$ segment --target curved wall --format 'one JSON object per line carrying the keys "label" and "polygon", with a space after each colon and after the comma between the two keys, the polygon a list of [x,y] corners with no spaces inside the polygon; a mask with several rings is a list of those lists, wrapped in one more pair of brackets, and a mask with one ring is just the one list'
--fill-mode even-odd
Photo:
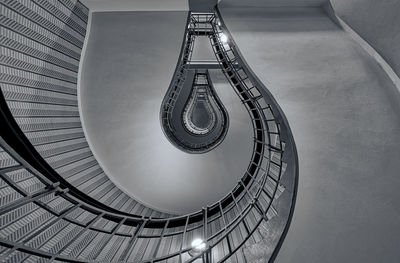
{"label": "curved wall", "polygon": [[[5,124],[1,131],[0,147],[0,261],[12,262],[51,261],[84,262],[90,261],[129,262],[177,262],[188,261],[219,262],[232,261],[236,262],[251,261],[254,257],[248,251],[257,251],[259,246],[267,245],[269,249],[263,252],[262,257],[274,257],[282,239],[281,233],[286,229],[290,219],[297,182],[297,158],[295,146],[287,123],[279,107],[266,91],[259,88],[255,77],[249,78],[243,75],[253,74],[245,65],[232,73],[232,63],[238,59],[228,60],[227,50],[217,56],[227,62],[224,68],[240,90],[241,102],[247,105],[249,113],[253,114],[252,122],[255,138],[253,153],[253,162],[248,165],[248,169],[235,188],[218,202],[199,211],[179,217],[155,218],[139,217],[122,213],[118,210],[110,211],[109,207],[101,206],[87,199],[85,194],[76,194],[75,188],[48,170],[33,149],[13,120],[35,119],[44,122],[48,119],[51,127],[53,118],[65,118],[64,113],[75,112],[73,105],[54,105],[55,96],[28,96],[22,92],[18,94],[9,92],[9,104],[14,116],[11,116],[3,97],[1,97],[1,122]],[[65,140],[46,135],[40,137],[44,144],[50,139],[52,143],[40,152],[47,157],[64,151],[50,146]],[[191,241],[198,236],[204,238],[210,247],[195,256],[192,252]],[[8,78],[2,80],[19,78],[11,74],[14,68],[9,65],[1,69]],[[219,34],[214,34],[213,40],[220,51],[224,49]],[[40,91],[42,87],[57,87],[54,85],[48,86],[49,77],[39,85],[30,88]],[[20,63],[25,71],[29,60],[25,58]],[[59,48],[64,49],[58,40],[55,44],[57,53]],[[61,79],[58,86],[62,89],[66,81]],[[28,104],[26,112],[18,106]],[[235,48],[232,54],[241,55]],[[51,74],[43,67],[43,74]],[[37,18],[41,12],[32,12]],[[42,20],[38,25],[43,26],[46,21]],[[32,31],[22,29],[21,34]],[[51,35],[43,34],[43,39]],[[40,37],[36,33],[31,37]],[[76,150],[71,148],[65,152]]]}
{"label": "curved wall", "polygon": [[[84,127],[92,150],[110,178],[121,189],[142,203],[159,210],[179,214],[196,211],[218,200],[231,191],[245,172],[252,154],[253,140],[252,124],[247,112],[220,69],[211,71],[211,78],[222,101],[232,115],[229,129],[226,138],[217,148],[205,154],[188,154],[171,144],[163,132],[160,123],[160,107],[172,78],[178,60],[187,21],[188,12],[140,12],[106,12],[94,13],[92,17],[92,26],[81,74],[79,93]],[[215,57],[212,51],[201,46],[195,48],[204,59],[203,53]],[[210,41],[206,37],[204,45],[211,49]]]}
{"label": "curved wall", "polygon": [[320,6],[326,2],[326,0],[248,0],[244,1],[240,0],[221,0],[219,4],[225,7],[227,6],[250,7],[260,7],[264,8],[266,7],[270,8],[283,7],[316,7]]}
{"label": "curved wall", "polygon": [[398,190],[400,179],[398,175],[400,155],[400,114],[397,101],[393,95],[394,84],[378,64],[344,31],[333,22],[321,8],[250,8],[237,6],[230,8],[223,1],[221,11],[227,25],[250,66],[271,91],[284,111],[292,129],[299,155],[299,187],[293,220],[276,262],[307,262],[311,263],[350,262],[397,262],[399,257],[398,240],[400,233],[400,194]]}
{"label": "curved wall", "polygon": [[92,154],[83,132],[79,116],[77,97],[77,77],[82,48],[85,37],[89,10],[78,1],[70,0],[57,1],[53,0],[20,1],[8,0],[1,3],[1,32],[2,40],[0,69],[2,73],[0,78],[1,88],[8,105],[15,119],[27,137],[42,157],[63,177],[83,192],[105,204],[125,212],[140,215],[158,217],[164,217],[169,215],[146,207],[124,193],[111,182]]}
{"label": "curved wall", "polygon": [[399,14],[400,10],[400,1],[394,1],[355,0],[354,0],[330,0],[331,4],[337,15],[341,18],[379,53],[393,69],[399,77],[400,75],[400,32],[399,28],[400,22],[400,18]]}
{"label": "curved wall", "polygon": [[[398,106],[387,92],[393,85],[375,62],[354,42],[328,19],[322,11],[317,9],[283,11],[241,10],[222,10],[225,20],[248,63],[274,94],[287,115],[295,135],[300,157],[300,179],[298,200],[293,223],[276,262],[397,262],[399,255],[397,246],[399,233],[399,167],[400,128]],[[0,221],[1,235],[0,256],[15,262],[28,258],[33,261],[39,260],[35,253],[41,253],[48,259],[63,259],[62,256],[70,256],[72,260],[117,259],[141,260],[166,251],[175,253],[183,243],[189,247],[191,238],[200,232],[195,230],[202,223],[194,223],[190,228],[190,236],[184,240],[185,230],[172,237],[163,236],[177,230],[161,226],[157,229],[146,229],[135,245],[131,247],[137,229],[121,220],[117,223],[85,211],[78,211],[66,220],[62,216],[71,211],[60,196],[41,199],[60,212],[60,217],[55,216],[33,202],[7,213],[1,214]],[[2,44],[11,46],[2,49],[2,54],[13,53],[12,46],[24,47],[19,55],[28,55],[19,61],[13,54],[2,58],[2,67],[1,86],[16,119],[34,144],[48,158],[59,150],[51,145],[59,143],[64,131],[71,136],[68,140],[84,146],[78,139],[81,132],[74,102],[74,85],[67,84],[65,80],[50,80],[63,71],[54,72],[51,65],[75,68],[73,60],[64,54],[67,50],[59,43],[66,43],[61,39],[49,47],[23,35],[12,32],[6,26],[1,28]],[[5,174],[30,194],[44,186],[24,169],[19,170],[15,159],[1,148],[0,153],[1,175]],[[217,252],[222,255],[246,233],[246,226],[253,224],[257,210],[253,209],[248,219],[221,243]],[[8,210],[16,206],[22,196],[0,179],[1,208]],[[74,10],[71,21],[79,22],[84,12],[71,1],[36,1],[28,3],[53,3],[69,13]],[[212,234],[223,229],[226,219],[234,221],[237,212],[221,211],[208,229]],[[254,248],[254,255],[261,251],[256,241],[269,236],[268,222],[260,225],[245,249]],[[11,23],[10,19],[16,19],[28,26],[35,26],[1,5],[2,14],[13,14],[2,18],[1,24]],[[26,238],[27,246],[11,245],[3,240],[5,236],[12,242]],[[47,63],[45,67],[35,68],[31,56]],[[238,249],[234,261],[243,260],[242,249]],[[65,126],[74,131],[69,134]]]}

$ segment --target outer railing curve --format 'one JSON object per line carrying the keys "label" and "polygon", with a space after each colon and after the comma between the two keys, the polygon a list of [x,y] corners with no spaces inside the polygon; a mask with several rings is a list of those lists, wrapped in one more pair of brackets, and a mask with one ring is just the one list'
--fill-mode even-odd
{"label": "outer railing curve", "polygon": [[[247,171],[234,188],[219,201],[196,212],[185,215],[166,218],[141,217],[124,213],[93,201],[58,176],[54,170],[41,168],[37,154],[15,124],[2,95],[1,107],[2,121],[7,127],[2,127],[0,145],[0,258],[5,261],[18,262],[34,260],[76,262],[193,262],[200,259],[204,262],[223,262],[230,259],[240,262],[251,261],[251,247],[262,242],[269,247],[268,257],[273,260],[287,231],[294,205],[297,183],[297,153],[288,124],[281,110],[271,95],[251,71],[243,59],[218,13],[212,14],[192,13],[190,19],[206,15],[214,16],[210,21],[210,40],[217,59],[224,73],[245,106],[252,120],[254,140],[253,151]],[[206,249],[196,255],[192,253],[191,241],[195,238],[201,238],[207,243]],[[228,36],[228,42],[221,39],[224,34]]]}

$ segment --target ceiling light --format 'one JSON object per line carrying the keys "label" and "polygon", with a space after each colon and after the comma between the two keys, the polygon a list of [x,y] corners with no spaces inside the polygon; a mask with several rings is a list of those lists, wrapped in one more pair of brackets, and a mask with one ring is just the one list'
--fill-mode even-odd
{"label": "ceiling light", "polygon": [[220,36],[221,42],[226,43],[227,43],[228,39],[228,37],[223,33],[221,33]]}
{"label": "ceiling light", "polygon": [[202,239],[198,238],[192,241],[191,246],[194,252],[200,252],[205,250],[206,248],[206,244]]}

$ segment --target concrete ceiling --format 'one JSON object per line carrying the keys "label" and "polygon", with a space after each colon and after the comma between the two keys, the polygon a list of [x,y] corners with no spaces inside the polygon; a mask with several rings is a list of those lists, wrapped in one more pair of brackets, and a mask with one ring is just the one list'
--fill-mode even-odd
{"label": "concrete ceiling", "polygon": [[[145,204],[162,211],[177,213],[196,211],[206,205],[217,201],[230,191],[245,173],[252,153],[253,139],[252,125],[247,112],[221,73],[212,72],[212,80],[219,96],[230,116],[230,126],[225,140],[215,149],[205,154],[189,154],[175,148],[164,135],[160,126],[159,113],[161,102],[170,83],[179,55],[187,16],[187,12],[107,12],[93,14],[91,30],[82,70],[80,91],[81,111],[83,122],[90,145],[97,159],[107,174],[114,183],[128,194]],[[206,47],[209,40],[198,43],[207,60],[211,53]],[[200,58],[202,54],[196,53],[196,57]]]}

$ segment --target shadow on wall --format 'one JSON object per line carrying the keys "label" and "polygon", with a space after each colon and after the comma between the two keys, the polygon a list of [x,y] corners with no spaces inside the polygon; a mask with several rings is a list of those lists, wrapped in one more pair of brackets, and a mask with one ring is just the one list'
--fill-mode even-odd
{"label": "shadow on wall", "polygon": [[325,12],[319,7],[314,7],[274,8],[259,8],[255,9],[251,7],[230,8],[229,4],[226,8],[222,3],[221,9],[232,17],[240,17],[241,23],[235,23],[235,32],[247,32],[248,28],[246,24],[249,22],[256,21],[262,19],[263,23],[252,23],[252,28],[251,29],[252,33],[263,32],[277,32],[281,33],[300,32],[325,31],[336,31],[340,29],[329,21],[327,21]]}
{"label": "shadow on wall", "polygon": [[400,76],[400,15],[400,1],[387,1],[365,0],[330,0],[331,4],[337,15],[341,18],[355,31],[375,49],[387,62],[391,66],[398,76]]}

